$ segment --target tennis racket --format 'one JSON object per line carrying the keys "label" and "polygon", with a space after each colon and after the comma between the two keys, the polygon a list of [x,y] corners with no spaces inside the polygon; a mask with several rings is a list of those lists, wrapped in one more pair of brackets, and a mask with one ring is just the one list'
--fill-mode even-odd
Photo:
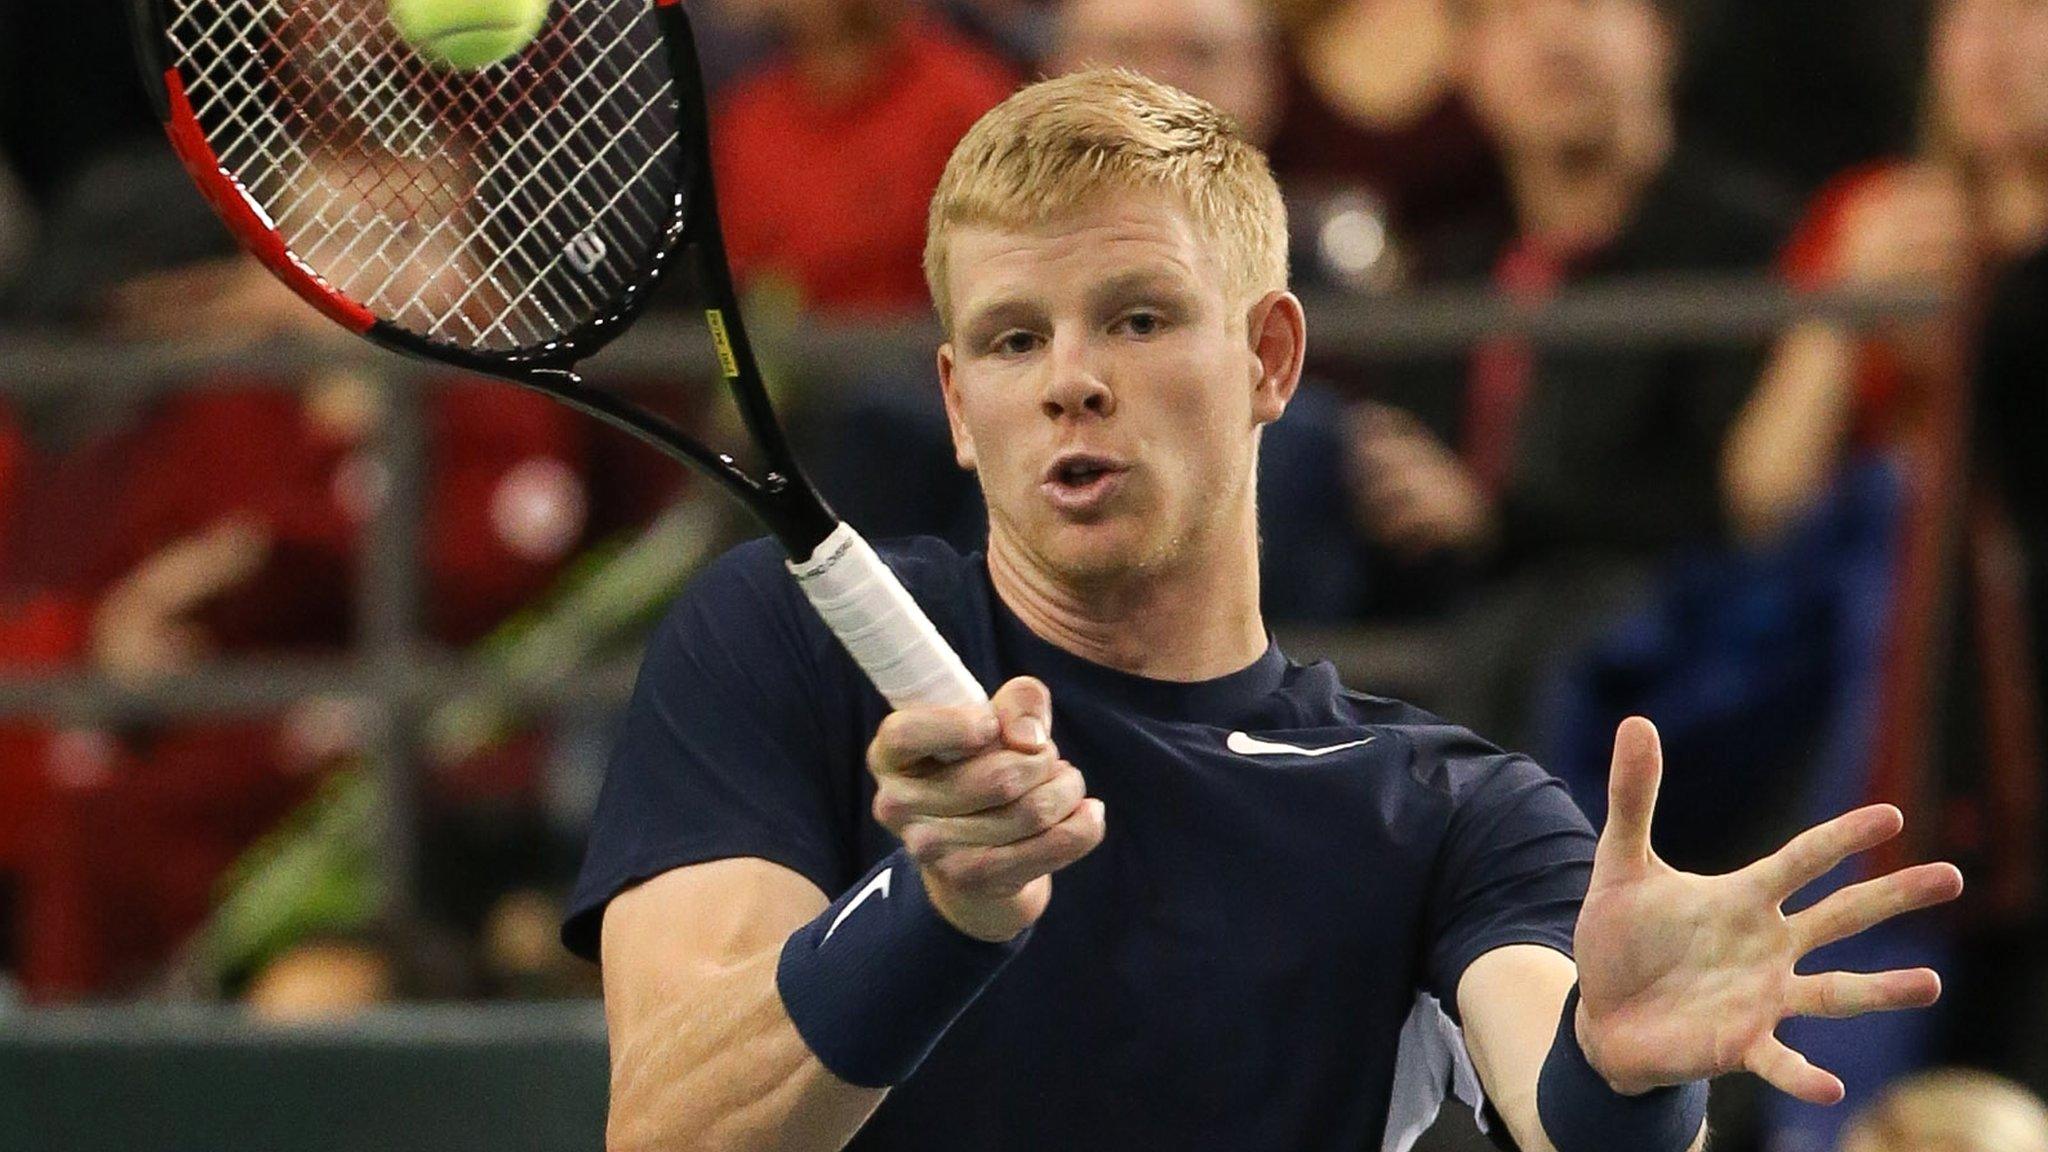
{"label": "tennis racket", "polygon": [[[982,689],[874,549],[831,511],[798,466],[768,398],[737,304],[715,205],[704,89],[689,18],[676,0],[554,0],[540,35],[517,56],[475,72],[443,69],[410,48],[392,27],[385,0],[135,0],[141,59],[169,139],[202,192],[245,248],[321,313],[379,345],[538,391],[624,430],[711,477],[740,500],[787,549],[790,569],[812,603],[892,707],[985,702]],[[583,382],[575,367],[624,331],[681,265],[702,305],[723,376],[762,463],[758,476],[656,414]]]}

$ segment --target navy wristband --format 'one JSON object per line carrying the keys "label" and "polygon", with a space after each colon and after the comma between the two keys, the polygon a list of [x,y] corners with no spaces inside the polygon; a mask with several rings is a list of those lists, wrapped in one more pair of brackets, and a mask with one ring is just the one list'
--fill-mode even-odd
{"label": "navy wristband", "polygon": [[1616,1093],[1587,1060],[1576,1037],[1575,1014],[1581,996],[1576,983],[1566,998],[1558,1030],[1539,1077],[1537,1107],[1541,1125],[1558,1152],[1611,1152],[1617,1148],[1640,1152],[1683,1152],[1691,1146],[1706,1118],[1708,1087],[1706,1080],[1661,1087],[1633,1097]]}
{"label": "navy wristband", "polygon": [[787,1013],[806,1043],[832,1074],[853,1085],[880,1088],[903,1082],[919,1066],[953,1022],[1022,948],[1031,930],[1006,943],[990,943],[962,934],[929,903],[915,862],[901,849],[883,860],[814,920],[796,931],[784,945],[777,970],[777,986]]}

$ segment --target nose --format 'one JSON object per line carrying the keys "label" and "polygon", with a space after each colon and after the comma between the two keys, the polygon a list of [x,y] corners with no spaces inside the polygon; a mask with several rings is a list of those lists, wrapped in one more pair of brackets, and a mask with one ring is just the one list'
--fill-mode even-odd
{"label": "nose", "polygon": [[1055,337],[1047,382],[1041,397],[1041,408],[1047,417],[1056,420],[1066,417],[1078,417],[1085,413],[1099,418],[1108,417],[1115,410],[1115,397],[1094,364],[1083,341]]}

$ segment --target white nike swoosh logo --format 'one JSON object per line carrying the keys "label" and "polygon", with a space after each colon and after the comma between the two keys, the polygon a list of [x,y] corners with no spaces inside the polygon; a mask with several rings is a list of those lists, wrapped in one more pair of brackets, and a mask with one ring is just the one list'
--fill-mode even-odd
{"label": "white nike swoosh logo", "polygon": [[832,921],[824,937],[820,942],[821,947],[847,918],[871,896],[878,892],[885,898],[889,897],[893,867],[885,869],[869,881]]}
{"label": "white nike swoosh logo", "polygon": [[1233,731],[1227,736],[1226,745],[1228,750],[1241,755],[1288,755],[1318,757],[1369,744],[1374,738],[1370,736],[1361,739],[1319,748],[1307,748],[1259,739],[1241,731]]}

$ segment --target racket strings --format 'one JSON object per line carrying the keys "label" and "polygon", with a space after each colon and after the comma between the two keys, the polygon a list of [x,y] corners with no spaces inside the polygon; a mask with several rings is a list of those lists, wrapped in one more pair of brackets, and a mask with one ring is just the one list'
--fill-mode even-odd
{"label": "racket strings", "polygon": [[677,205],[680,146],[663,45],[643,0],[556,0],[540,37],[513,60],[471,73],[435,67],[403,42],[390,25],[385,0],[169,0],[168,40],[202,132],[222,165],[277,230],[295,259],[343,295],[416,335],[481,351],[539,348],[616,309],[659,251]]}

